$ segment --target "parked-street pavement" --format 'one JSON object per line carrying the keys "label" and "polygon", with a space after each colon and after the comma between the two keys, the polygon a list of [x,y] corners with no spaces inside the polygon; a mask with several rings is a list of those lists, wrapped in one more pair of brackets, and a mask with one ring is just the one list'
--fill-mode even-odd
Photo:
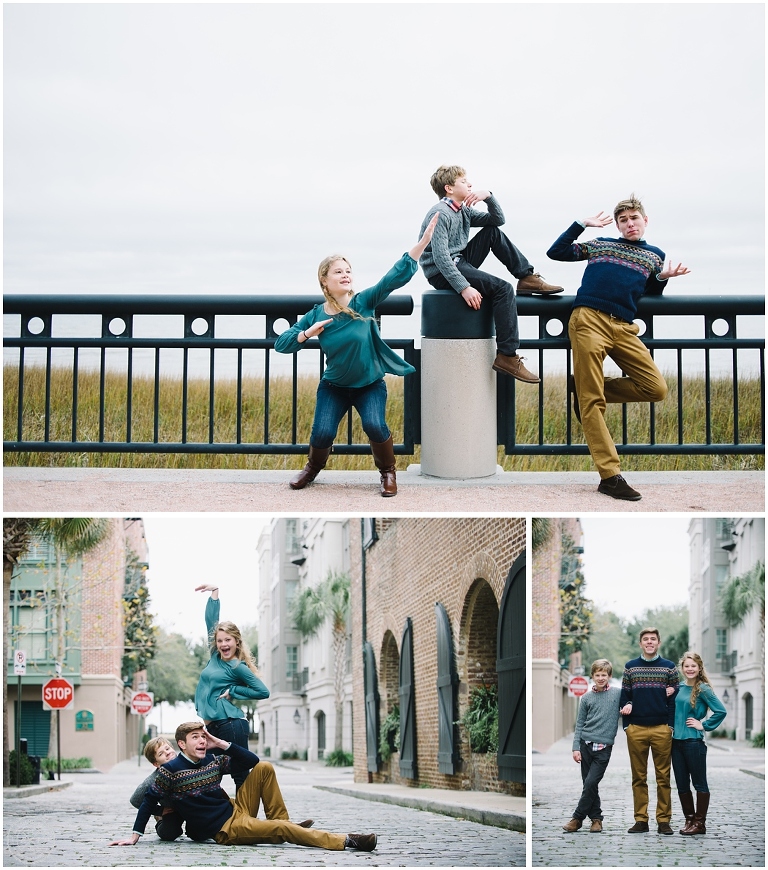
{"label": "parked-street pavement", "polygon": [[[388,866],[525,866],[525,833],[440,813],[355,797],[347,793],[355,788],[351,769],[328,768],[320,764],[276,764],[276,772],[291,819],[314,818],[314,827],[340,833],[378,833],[378,848],[371,853],[348,850],[333,852],[292,845],[218,846],[213,842],[195,843],[184,836],[172,843],[160,841],[150,820],[146,834],[136,846],[107,846],[111,840],[129,837],[136,812],[127,800],[137,784],[152,771],[147,762],[135,759],[117,765],[108,773],[61,774],[73,783],[70,788],[16,800],[4,800],[3,866],[88,867],[136,866],[140,867],[251,866],[287,867],[302,866],[365,867]],[[496,795],[502,808],[516,801],[524,808],[525,800]],[[409,789],[427,802],[433,789]],[[222,785],[232,795],[232,779],[225,777]],[[488,801],[488,795],[478,795],[478,802]]]}
{"label": "parked-street pavement", "polygon": [[765,867],[765,753],[747,743],[710,739],[708,743],[707,776],[711,797],[706,836],[683,836],[678,833],[684,821],[672,775],[673,836],[658,834],[654,816],[656,788],[652,762],[649,758],[650,832],[645,834],[628,834],[627,829],[634,824],[629,760],[623,732],[620,728],[606,774],[599,787],[604,820],[602,834],[589,834],[589,820],[577,833],[566,833],[561,828],[571,817],[581,792],[580,766],[572,760],[572,735],[557,742],[547,752],[533,755],[532,778],[533,807],[531,821],[533,866],[678,867],[702,866]]}

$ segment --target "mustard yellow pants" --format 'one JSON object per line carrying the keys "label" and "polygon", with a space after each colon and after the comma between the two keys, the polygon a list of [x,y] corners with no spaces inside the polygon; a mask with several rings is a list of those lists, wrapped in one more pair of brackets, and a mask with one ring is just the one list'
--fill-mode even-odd
{"label": "mustard yellow pants", "polygon": [[[620,474],[620,464],[614,441],[606,425],[604,417],[607,403],[654,402],[663,400],[667,394],[667,385],[645,345],[638,337],[639,327],[600,311],[581,306],[574,309],[569,320],[569,336],[572,348],[574,377],[583,431],[592,457],[602,480]],[[603,365],[606,356],[610,357],[626,375],[625,377],[605,377]]]}
{"label": "mustard yellow pants", "polygon": [[[343,850],[346,834],[336,834],[314,829],[305,829],[290,821],[273,767],[269,762],[260,761],[252,770],[232,801],[234,809],[233,814],[214,838],[217,843],[223,845],[245,845],[263,843],[281,843],[286,842],[332,850]],[[264,805],[265,820],[256,818],[260,803]]]}
{"label": "mustard yellow pants", "polygon": [[649,800],[647,778],[648,756],[651,751],[655,772],[657,791],[656,818],[657,823],[670,822],[672,811],[670,777],[672,738],[672,729],[667,725],[649,726],[629,725],[625,731],[631,766],[635,821],[648,822],[649,816],[648,810]]}

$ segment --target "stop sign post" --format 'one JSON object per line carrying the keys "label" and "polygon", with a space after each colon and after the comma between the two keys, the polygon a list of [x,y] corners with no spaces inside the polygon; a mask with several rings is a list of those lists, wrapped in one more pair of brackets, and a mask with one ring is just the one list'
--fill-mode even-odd
{"label": "stop sign post", "polygon": [[569,681],[568,691],[570,696],[579,698],[588,692],[589,683],[586,677],[582,676],[572,676]]}
{"label": "stop sign post", "polygon": [[49,680],[42,687],[43,710],[55,710],[57,715],[57,757],[58,779],[61,780],[61,749],[60,745],[61,737],[60,710],[71,708],[74,704],[74,688],[72,683],[60,676]]}

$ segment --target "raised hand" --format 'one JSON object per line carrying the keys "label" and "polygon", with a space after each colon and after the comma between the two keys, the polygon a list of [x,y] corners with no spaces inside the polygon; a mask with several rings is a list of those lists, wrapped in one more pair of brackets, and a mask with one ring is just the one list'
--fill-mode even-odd
{"label": "raised hand", "polygon": [[612,216],[601,211],[593,217],[585,218],[583,222],[585,226],[601,228],[610,224],[613,220]]}
{"label": "raised hand", "polygon": [[491,196],[491,192],[487,190],[481,190],[474,192],[470,192],[464,200],[463,203],[465,206],[470,207],[475,204],[484,200]]}
{"label": "raised hand", "polygon": [[409,256],[414,260],[418,260],[419,258],[431,241],[435,227],[436,227],[439,219],[439,213],[436,213],[426,228],[419,241],[409,252]]}
{"label": "raised hand", "polygon": [[666,280],[670,278],[676,277],[690,273],[690,269],[684,266],[680,263],[673,268],[670,261],[669,265],[665,263],[665,267],[659,275],[659,280]]}
{"label": "raised hand", "polygon": [[218,591],[219,587],[213,584],[202,584],[195,587],[195,592],[213,592]]}

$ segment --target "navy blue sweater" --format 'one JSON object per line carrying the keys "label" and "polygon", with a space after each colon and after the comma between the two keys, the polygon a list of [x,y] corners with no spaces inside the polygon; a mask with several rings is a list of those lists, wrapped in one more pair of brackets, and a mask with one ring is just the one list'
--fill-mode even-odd
{"label": "navy blue sweater", "polygon": [[[679,689],[679,676],[674,662],[658,656],[650,662],[641,657],[626,662],[624,670],[619,705],[622,709],[626,703],[632,702],[632,714],[623,717],[624,728],[631,724],[650,726],[666,724],[674,728],[675,716],[675,698]],[[676,689],[674,694],[667,697],[666,690],[669,685]]]}
{"label": "navy blue sweater", "polygon": [[555,242],[547,252],[549,259],[570,262],[588,260],[573,308],[583,306],[610,314],[631,323],[636,315],[638,301],[643,294],[660,295],[668,282],[658,280],[658,276],[663,270],[665,258],[664,252],[642,240],[635,242],[622,239],[598,238],[582,243],[574,242],[586,227],[575,221]]}
{"label": "navy blue sweater", "polygon": [[161,798],[186,822],[186,835],[199,842],[214,837],[233,813],[233,805],[229,797],[220,784],[223,775],[231,772],[232,767],[252,768],[260,761],[255,754],[232,743],[225,754],[216,756],[209,752],[198,764],[192,763],[182,754],[158,768],[155,780],[149,787],[137,815],[133,830],[142,835],[151,815],[163,812],[158,809]]}

